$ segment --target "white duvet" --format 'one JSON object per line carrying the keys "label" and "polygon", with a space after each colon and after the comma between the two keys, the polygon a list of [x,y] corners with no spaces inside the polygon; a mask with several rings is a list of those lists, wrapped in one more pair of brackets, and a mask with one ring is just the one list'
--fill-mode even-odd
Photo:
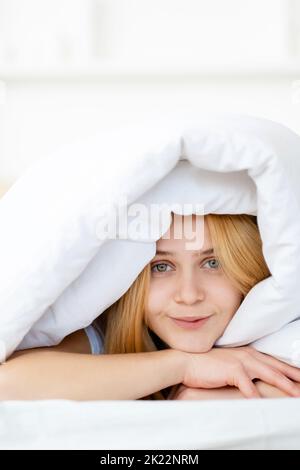
{"label": "white duvet", "polygon": [[108,456],[109,450],[120,449],[170,449],[200,450],[205,449],[244,450],[248,449],[269,450],[287,449],[300,450],[300,414],[299,399],[292,398],[282,399],[183,401],[137,401],[139,400],[80,402],[65,400],[13,401],[0,403],[0,449],[102,449],[107,451],[99,453],[98,458]]}
{"label": "white duvet", "polygon": [[154,231],[150,238],[141,233],[140,239],[101,239],[98,229],[111,219],[114,207],[123,197],[130,206],[140,202],[149,207],[152,203],[191,204],[190,214],[200,202],[206,213],[256,214],[263,243],[263,253],[272,275],[251,289],[217,344],[221,346],[236,346],[251,343],[255,348],[300,367],[300,309],[299,305],[300,237],[300,137],[284,126],[267,120],[232,115],[211,117],[162,119],[148,124],[130,126],[103,132],[81,141],[75,141],[40,160],[19,179],[0,201],[0,317],[1,363],[16,349],[55,345],[70,333],[86,326],[125,292],[155,253],[155,242],[163,235],[169,222],[164,226],[152,224]]}

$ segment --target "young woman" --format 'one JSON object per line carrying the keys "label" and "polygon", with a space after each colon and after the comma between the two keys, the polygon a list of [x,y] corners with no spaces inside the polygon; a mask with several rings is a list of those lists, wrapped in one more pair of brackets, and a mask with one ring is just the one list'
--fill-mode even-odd
{"label": "young woman", "polygon": [[174,214],[171,228],[157,243],[156,255],[140,274],[125,294],[104,312],[88,327],[69,335],[57,346],[16,351],[0,368],[0,399],[52,399],[61,398],[79,400],[124,399],[180,399],[249,398],[277,396],[300,396],[300,370],[259,352],[250,347],[228,348],[214,347],[215,342],[223,333],[245,296],[254,285],[270,275],[262,253],[262,245],[255,217],[248,215],[221,215],[191,216],[194,222],[200,216],[204,225],[204,243],[201,250],[186,250],[187,239],[174,237],[175,226],[186,218]]}

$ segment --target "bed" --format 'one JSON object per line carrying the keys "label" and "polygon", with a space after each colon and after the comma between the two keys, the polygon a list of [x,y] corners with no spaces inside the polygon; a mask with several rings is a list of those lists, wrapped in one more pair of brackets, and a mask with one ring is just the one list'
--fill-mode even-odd
{"label": "bed", "polygon": [[300,450],[300,398],[283,398],[281,399],[189,401],[98,401],[80,402],[65,400],[27,401],[8,401],[0,404],[0,449],[83,449],[112,450],[116,449],[173,450],[178,449],[191,450],[214,449],[235,450],[256,449],[260,450],[283,449]]}
{"label": "bed", "polygon": [[[263,242],[263,252],[272,276],[253,287],[216,345],[233,347],[246,344],[300,368],[300,317],[299,300],[300,242],[300,137],[279,123],[247,116],[202,116],[198,118],[179,117],[172,122],[168,119],[99,133],[83,141],[75,141],[37,162],[5,193],[0,202],[0,362],[4,362],[14,350],[55,345],[72,332],[87,326],[126,291],[139,273],[155,254],[155,243],[168,227],[169,218],[164,227],[153,226],[151,238],[109,240],[98,236],[97,223],[110,220],[113,205],[123,196],[127,196],[127,204],[142,203],[148,207],[154,202],[189,203],[191,214],[198,202],[203,213],[244,213],[256,215]],[[33,401],[8,401],[0,403],[0,448],[131,449],[300,449],[300,400],[295,398],[279,399],[206,401],[111,401],[79,402],[63,400]],[[107,271],[106,257],[115,260],[112,271]],[[120,267],[120,275],[116,283],[116,266]],[[121,270],[119,259],[128,268]]]}

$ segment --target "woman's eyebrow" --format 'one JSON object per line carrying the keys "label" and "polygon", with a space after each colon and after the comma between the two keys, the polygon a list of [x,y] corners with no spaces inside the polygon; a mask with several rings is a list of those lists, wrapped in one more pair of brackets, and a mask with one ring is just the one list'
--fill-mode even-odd
{"label": "woman's eyebrow", "polygon": [[[195,256],[211,254],[215,251],[214,250],[213,248],[209,248],[209,249],[202,251],[197,251],[192,254]],[[157,250],[155,256],[160,255],[171,256],[176,254],[176,252],[160,250]]]}

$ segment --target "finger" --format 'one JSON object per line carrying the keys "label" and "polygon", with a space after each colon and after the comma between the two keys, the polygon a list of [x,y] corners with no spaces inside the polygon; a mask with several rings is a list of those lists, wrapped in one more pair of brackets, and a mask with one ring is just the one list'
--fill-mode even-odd
{"label": "finger", "polygon": [[256,386],[245,372],[241,372],[243,373],[240,373],[236,382],[236,385],[245,398],[250,398],[248,399],[255,398],[261,398],[261,396]]}
{"label": "finger", "polygon": [[258,367],[256,377],[271,385],[272,385],[285,392],[289,395],[295,397],[300,397],[300,386],[296,384],[291,380],[283,374],[269,366],[265,366],[261,364]]}
{"label": "finger", "polygon": [[254,355],[254,357],[278,370],[279,371],[283,374],[297,382],[300,382],[300,368],[295,367],[285,363],[275,358],[263,353],[261,353],[255,350]]}

